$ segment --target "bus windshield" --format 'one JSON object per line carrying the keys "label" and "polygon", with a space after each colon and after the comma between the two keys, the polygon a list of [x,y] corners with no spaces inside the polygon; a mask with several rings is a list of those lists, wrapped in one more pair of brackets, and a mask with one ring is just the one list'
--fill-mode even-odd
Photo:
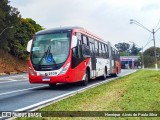
{"label": "bus windshield", "polygon": [[34,65],[56,65],[65,62],[69,55],[70,36],[72,34],[69,32],[60,32],[58,33],[47,34],[39,35],[35,36],[31,50],[31,60]]}

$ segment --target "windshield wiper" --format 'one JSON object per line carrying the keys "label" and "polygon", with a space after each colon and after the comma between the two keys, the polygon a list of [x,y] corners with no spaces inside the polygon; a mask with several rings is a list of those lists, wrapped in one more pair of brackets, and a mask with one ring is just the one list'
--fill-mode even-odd
{"label": "windshield wiper", "polygon": [[51,45],[49,45],[46,52],[44,52],[44,53],[38,64],[38,66],[41,65],[42,62],[45,57],[47,59],[50,55],[51,62],[52,60],[55,66],[56,68],[57,66],[57,65],[55,61],[51,52],[50,53],[51,47]]}

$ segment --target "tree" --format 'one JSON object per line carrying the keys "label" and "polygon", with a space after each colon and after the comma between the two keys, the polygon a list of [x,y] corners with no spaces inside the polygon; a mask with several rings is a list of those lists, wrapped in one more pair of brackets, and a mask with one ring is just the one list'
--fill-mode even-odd
{"label": "tree", "polygon": [[131,54],[129,52],[125,51],[121,52],[120,51],[120,56],[129,56]]}
{"label": "tree", "polygon": [[[1,0],[0,3],[0,27],[1,25],[0,29],[0,33],[6,28],[11,26],[15,26],[19,21],[19,17],[20,17],[19,13],[16,8],[12,7],[9,5],[9,1],[7,0]],[[10,48],[8,46],[9,41],[12,39],[13,39],[14,35],[13,37],[13,30],[9,29],[6,29],[5,32],[4,31],[2,35],[1,33],[0,40],[0,48],[5,50],[10,51]]]}
{"label": "tree", "polygon": [[130,44],[124,42],[122,43],[115,44],[115,47],[120,51],[118,52],[123,52],[129,50],[130,46]]}
{"label": "tree", "polygon": [[[35,33],[36,32],[43,29],[42,27],[33,20],[30,18],[25,18],[27,19],[21,18],[20,13],[17,9],[9,5],[9,1],[7,0],[0,0],[0,33],[5,29],[5,33],[4,31],[3,34],[0,35],[0,49],[4,49],[5,51],[9,52],[15,56],[21,58],[21,59],[25,59],[27,57],[25,53],[26,49],[27,43],[32,38]],[[11,29],[6,29],[7,28],[11,27],[12,26],[15,28]]]}
{"label": "tree", "polygon": [[[144,66],[147,67],[154,67],[155,61],[154,56],[155,58],[154,53],[154,47],[152,47],[148,48],[147,50],[145,50],[143,55],[144,57]],[[160,48],[157,47],[156,49],[157,53],[157,61],[160,61]]]}
{"label": "tree", "polygon": [[25,53],[28,41],[33,38],[33,36],[35,33],[36,32],[43,29],[42,27],[33,20],[30,18],[25,18],[27,19],[21,18],[19,24],[17,24],[15,28],[14,39],[11,41],[10,42],[9,47],[13,50],[11,51],[10,52],[10,53],[22,59],[28,58],[27,57],[27,55]]}
{"label": "tree", "polygon": [[140,50],[142,49],[137,47],[136,46],[134,42],[133,45],[131,49],[130,50],[130,54],[133,55],[137,56],[138,55]]}
{"label": "tree", "polygon": [[28,22],[29,23],[33,26],[33,28],[35,31],[36,32],[41,30],[44,29],[43,27],[38,24],[33,20],[30,18],[26,18],[26,19]]}
{"label": "tree", "polygon": [[115,46],[119,51],[121,56],[126,56],[133,55],[137,56],[139,52],[141,49],[141,48],[136,47],[136,46],[134,42],[131,48],[130,44],[124,42],[122,43],[115,44]]}

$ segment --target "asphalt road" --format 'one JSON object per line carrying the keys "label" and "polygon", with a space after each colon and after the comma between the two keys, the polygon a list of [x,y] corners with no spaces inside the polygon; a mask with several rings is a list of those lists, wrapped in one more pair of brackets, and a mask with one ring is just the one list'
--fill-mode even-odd
{"label": "asphalt road", "polygon": [[[38,106],[43,105],[52,101],[54,101],[61,98],[74,93],[74,91],[80,91],[85,89],[88,87],[94,86],[96,84],[102,84],[103,82],[113,80],[113,78],[109,77],[104,81],[105,80],[94,80],[90,81],[88,86],[87,87],[81,86],[81,85],[77,83],[71,84],[59,84],[56,88],[52,89],[47,85],[45,84],[30,84],[28,81],[28,75],[26,74],[18,74],[20,75],[4,76],[0,76],[0,111],[21,111],[30,110],[37,107]],[[119,77],[124,76],[128,74],[132,73],[136,70],[122,70],[121,74],[118,75]]]}

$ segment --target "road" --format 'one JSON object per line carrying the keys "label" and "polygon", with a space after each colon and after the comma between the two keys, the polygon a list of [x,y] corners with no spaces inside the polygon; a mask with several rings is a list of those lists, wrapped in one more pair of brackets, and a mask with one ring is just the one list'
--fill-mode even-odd
{"label": "road", "polygon": [[[105,80],[94,80],[90,81],[88,86],[86,87],[76,83],[72,84],[59,84],[56,88],[52,88],[52,90],[48,85],[42,84],[31,84],[28,82],[28,78],[27,74],[18,74],[20,75],[5,76],[1,76],[0,79],[0,111],[19,111],[32,110],[32,109],[37,107],[57,100],[72,94],[75,94],[75,92],[79,92],[87,88],[88,87],[92,87],[99,84],[104,84],[102,83],[110,81],[112,80],[116,78],[113,78],[109,77]],[[119,74],[120,77],[134,72],[136,70],[122,70],[121,74]]]}

